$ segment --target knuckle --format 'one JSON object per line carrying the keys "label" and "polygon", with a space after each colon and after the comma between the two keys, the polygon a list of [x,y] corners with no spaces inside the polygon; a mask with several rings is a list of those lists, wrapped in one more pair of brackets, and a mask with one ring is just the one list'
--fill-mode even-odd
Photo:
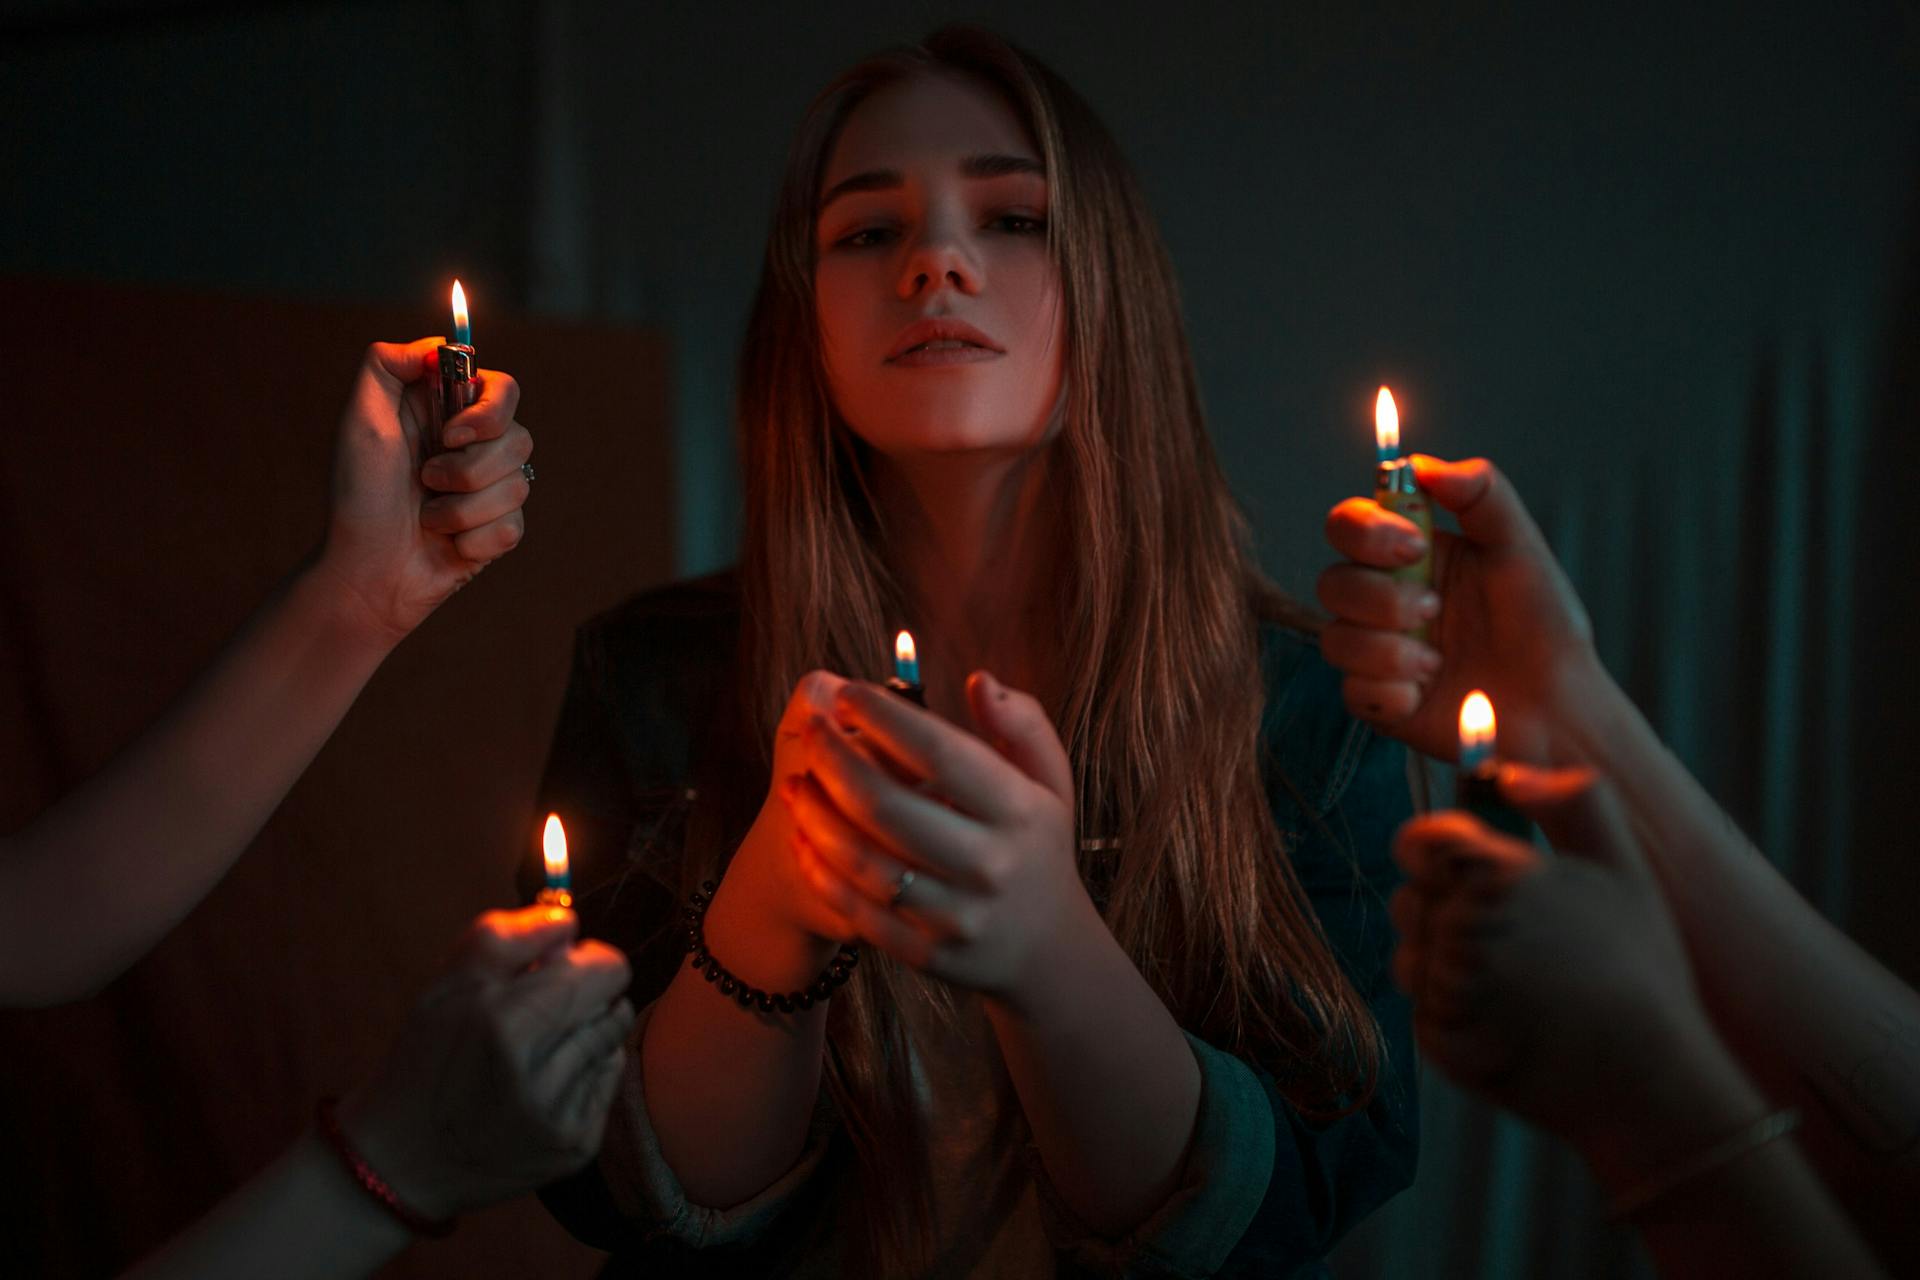
{"label": "knuckle", "polygon": [[985,918],[982,910],[977,904],[967,904],[956,909],[952,916],[953,933],[957,941],[965,943],[976,943],[984,934]]}
{"label": "knuckle", "polygon": [[439,454],[434,467],[435,485],[443,491],[466,492],[472,490],[472,473],[469,459],[463,450],[454,450]]}
{"label": "knuckle", "polygon": [[1315,588],[1315,596],[1329,611],[1337,614],[1342,611],[1340,607],[1343,599],[1340,588],[1344,575],[1341,571],[1343,566],[1334,565],[1323,569],[1316,579]]}
{"label": "knuckle", "polygon": [[858,908],[859,900],[858,896],[846,882],[840,878],[828,876],[824,878],[823,888],[829,905],[842,916],[856,922],[859,918]]}
{"label": "knuckle", "polygon": [[1397,584],[1394,601],[1395,624],[1404,630],[1411,630],[1422,622],[1419,605],[1422,596],[1427,589],[1423,585],[1411,584]]}
{"label": "knuckle", "polygon": [[979,858],[977,863],[982,879],[991,889],[998,890],[1007,885],[1017,870],[1016,861],[1003,848],[995,847]]}
{"label": "knuckle", "polygon": [[804,674],[795,685],[793,699],[811,708],[826,706],[832,696],[833,676],[823,669],[815,669]]}
{"label": "knuckle", "polygon": [[474,920],[468,929],[466,941],[471,948],[486,955],[497,954],[504,945],[507,929],[507,914],[497,910],[489,910]]}
{"label": "knuckle", "polygon": [[1331,664],[1343,670],[1351,665],[1352,651],[1356,636],[1355,627],[1343,621],[1335,621],[1326,625],[1322,630],[1320,638],[1320,647],[1323,657]]}
{"label": "knuckle", "polygon": [[932,777],[936,779],[951,777],[957,763],[953,748],[942,740],[930,745],[925,752],[926,765]]}

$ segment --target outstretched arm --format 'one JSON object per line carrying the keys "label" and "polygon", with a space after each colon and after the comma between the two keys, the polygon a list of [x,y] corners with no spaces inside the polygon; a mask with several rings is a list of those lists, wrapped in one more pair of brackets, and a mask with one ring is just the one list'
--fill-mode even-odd
{"label": "outstretched arm", "polygon": [[[449,1221],[460,1213],[526,1192],[584,1165],[599,1146],[634,1011],[620,995],[630,976],[621,954],[599,942],[573,943],[578,923],[569,911],[535,906],[515,912],[489,912],[475,922],[449,970],[421,999],[376,1078],[341,1106],[340,1125],[348,1144],[407,1208],[431,1221]],[[412,1230],[376,1200],[321,1137],[310,1134],[131,1274],[141,1279],[266,1276],[308,1280],[368,1274],[411,1242]]]}
{"label": "outstretched arm", "polygon": [[1504,798],[1539,823],[1561,856],[1552,859],[1458,811],[1427,815],[1403,827],[1395,852],[1411,877],[1392,902],[1403,935],[1395,975],[1415,999],[1417,1032],[1429,1059],[1462,1083],[1573,1143],[1610,1194],[1613,1214],[1637,1225],[1665,1275],[1874,1276],[1882,1274],[1829,1191],[1814,1177],[1793,1141],[1793,1116],[1765,1099],[1703,1017],[1675,921],[1611,790],[1584,769],[1545,773],[1509,765],[1500,778]]}
{"label": "outstretched arm", "polygon": [[421,465],[418,427],[437,339],[371,346],[339,428],[332,511],[324,544],[266,603],[213,664],[132,746],[27,826],[0,841],[0,1006],[53,1004],[86,996],[123,971],[191,910],[238,856],[313,758],[386,654],[436,606],[520,539],[526,484],[518,469],[532,448],[527,431],[512,420],[519,390],[508,376],[488,371],[484,398],[448,427],[472,433],[468,444]]}
{"label": "outstretched arm", "polygon": [[1419,619],[1417,589],[1392,582],[1385,571],[1408,558],[1409,523],[1361,498],[1336,506],[1328,521],[1328,540],[1348,559],[1321,579],[1321,600],[1338,618],[1322,640],[1328,657],[1345,670],[1351,709],[1431,755],[1452,757],[1452,716],[1467,689],[1485,687],[1501,710],[1503,748],[1514,723],[1519,758],[1586,763],[1611,778],[1679,926],[1708,1012],[1745,1071],[1777,1101],[1798,1103],[1807,1116],[1803,1145],[1811,1161],[1889,1258],[1920,1258],[1920,1223],[1910,1208],[1920,1197],[1920,997],[1826,920],[1775,870],[1671,753],[1601,666],[1584,612],[1519,498],[1499,471],[1484,460],[1450,463],[1417,457],[1420,484],[1459,519],[1461,533],[1435,535],[1437,607],[1431,650],[1401,633]]}

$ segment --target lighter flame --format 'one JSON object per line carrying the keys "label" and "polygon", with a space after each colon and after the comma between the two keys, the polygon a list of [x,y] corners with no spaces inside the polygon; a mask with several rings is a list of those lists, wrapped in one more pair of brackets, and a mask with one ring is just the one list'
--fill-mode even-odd
{"label": "lighter flame", "polygon": [[550,813],[546,819],[543,835],[543,848],[546,872],[550,880],[559,880],[567,876],[569,868],[567,841],[563,825],[557,813]]}
{"label": "lighter flame", "polygon": [[1400,446],[1399,417],[1396,404],[1390,391],[1385,385],[1379,389],[1376,401],[1376,440],[1378,449],[1383,457],[1397,456]]}
{"label": "lighter flame", "polygon": [[1473,690],[1463,701],[1459,714],[1459,737],[1462,756],[1490,754],[1496,741],[1496,720],[1493,706],[1487,695],[1479,690]]}
{"label": "lighter flame", "polygon": [[455,329],[465,329],[469,327],[469,317],[467,300],[461,283],[456,279],[452,288],[452,306]]}
{"label": "lighter flame", "polygon": [[910,632],[903,629],[896,636],[895,647],[896,663],[911,664],[917,663],[917,653],[914,640]]}

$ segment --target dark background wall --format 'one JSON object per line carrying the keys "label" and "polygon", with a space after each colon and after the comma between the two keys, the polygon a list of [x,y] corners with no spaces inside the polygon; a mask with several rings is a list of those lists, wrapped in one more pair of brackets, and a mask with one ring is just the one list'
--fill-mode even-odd
{"label": "dark background wall", "polygon": [[[605,5],[497,0],[491,3],[24,4],[0,21],[0,271],[166,283],[300,300],[412,307],[420,333],[441,328],[447,277],[469,282],[483,352],[490,314],[657,327],[672,339],[676,565],[697,572],[730,558],[737,514],[727,416],[731,364],[786,133],[819,83],[853,56],[956,17],[986,20],[1045,56],[1096,105],[1136,163],[1175,257],[1217,443],[1282,585],[1310,592],[1325,508],[1368,483],[1372,389],[1391,382],[1416,448],[1494,455],[1521,483],[1592,607],[1605,657],[1680,752],[1809,895],[1909,977],[1920,976],[1906,915],[1919,896],[1901,803],[1914,705],[1901,597],[1914,524],[1898,494],[1910,469],[1920,298],[1920,11],[1911,0],[1584,5],[1534,3],[1064,4]],[[1478,1111],[1431,1082],[1426,1177],[1348,1253],[1347,1271],[1614,1274],[1637,1264],[1588,1225],[1585,1184],[1527,1131]],[[522,415],[537,434],[567,432],[529,385]]]}

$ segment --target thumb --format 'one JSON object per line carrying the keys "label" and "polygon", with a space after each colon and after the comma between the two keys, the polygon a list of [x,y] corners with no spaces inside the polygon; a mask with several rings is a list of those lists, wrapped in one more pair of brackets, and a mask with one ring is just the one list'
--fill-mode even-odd
{"label": "thumb", "polygon": [[1412,460],[1419,485],[1438,505],[1455,515],[1464,536],[1474,543],[1493,548],[1515,547],[1544,548],[1544,539],[1515,489],[1497,467],[1484,457],[1452,462],[1417,453]]}
{"label": "thumb", "polygon": [[1644,865],[1630,825],[1612,788],[1594,771],[1587,768],[1541,769],[1511,763],[1502,765],[1498,779],[1501,798],[1536,822],[1558,852],[1621,868],[1640,869]]}
{"label": "thumb", "polygon": [[367,371],[396,390],[425,378],[434,372],[437,361],[437,348],[445,343],[441,337],[426,337],[404,344],[377,342],[370,344],[366,354],[365,365]]}
{"label": "thumb", "polygon": [[1071,806],[1075,803],[1075,792],[1071,766],[1059,736],[1037,699],[1026,693],[1005,686],[983,669],[971,673],[966,688],[970,712],[983,737],[1017,768]]}

